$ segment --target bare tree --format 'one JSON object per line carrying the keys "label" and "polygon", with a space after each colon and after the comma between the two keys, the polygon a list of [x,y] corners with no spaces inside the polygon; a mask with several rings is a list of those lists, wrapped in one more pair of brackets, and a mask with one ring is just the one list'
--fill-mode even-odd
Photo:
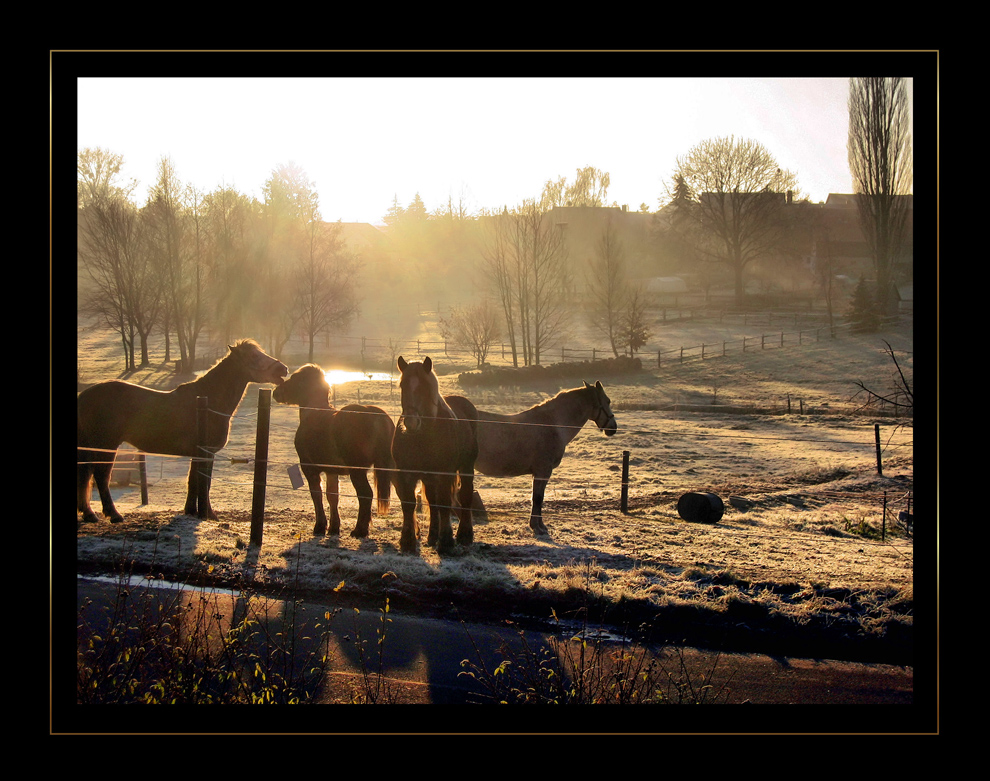
{"label": "bare tree", "polygon": [[129,200],[138,183],[133,179],[126,182],[121,182],[121,172],[124,164],[123,156],[100,147],[92,148],[88,147],[79,151],[77,158],[77,204],[80,209],[93,204],[103,204],[113,200]]}
{"label": "bare tree", "polygon": [[343,330],[359,310],[356,289],[357,266],[349,253],[341,236],[342,226],[339,222],[331,224],[322,221],[314,201],[304,232],[305,246],[294,272],[296,291],[295,303],[298,308],[298,321],[308,340],[308,361],[315,359],[315,341],[318,334]]}
{"label": "bare tree", "polygon": [[550,180],[545,183],[542,199],[542,206],[547,209],[557,206],[607,206],[606,198],[610,180],[609,173],[591,166],[577,169],[574,181],[568,183],[565,177],[559,177],[556,181]]}
{"label": "bare tree", "polygon": [[848,153],[861,224],[874,258],[878,299],[882,313],[887,314],[892,305],[893,265],[903,245],[908,207],[906,195],[910,193],[913,181],[913,165],[908,101],[905,78],[850,78]]}
{"label": "bare tree", "polygon": [[448,317],[440,319],[440,330],[445,339],[451,339],[460,344],[466,345],[475,359],[478,369],[486,362],[488,354],[493,344],[499,339],[501,334],[499,310],[490,300],[486,299],[479,303],[471,306],[456,308],[452,308]]}
{"label": "bare tree", "polygon": [[630,298],[623,248],[609,216],[606,221],[596,248],[596,255],[589,260],[586,277],[589,319],[593,327],[607,338],[614,356],[619,357],[619,348],[623,340],[623,319]]}
{"label": "bare tree", "polygon": [[502,314],[506,336],[509,342],[514,366],[519,367],[518,358],[516,301],[513,280],[516,268],[509,228],[511,223],[507,209],[497,215],[486,215],[484,219],[487,231],[482,251],[482,272],[490,288],[495,292]]}
{"label": "bare tree", "polygon": [[677,192],[690,200],[680,205],[678,217],[671,225],[687,243],[703,257],[726,265],[733,273],[736,300],[741,302],[745,292],[744,270],[752,261],[774,255],[787,236],[782,218],[788,192],[793,192],[797,187],[796,175],[780,168],[771,154],[757,141],[722,137],[702,142],[677,160],[671,202]]}
{"label": "bare tree", "polygon": [[151,252],[162,276],[164,287],[163,330],[166,337],[166,360],[170,359],[170,336],[174,332],[177,338],[182,366],[188,371],[192,371],[196,342],[206,320],[206,299],[204,288],[207,276],[201,253],[197,251],[195,221],[191,219],[195,210],[195,198],[185,191],[170,158],[163,156],[158,163],[158,177],[149,194],[149,202],[142,212],[148,231]]}
{"label": "bare tree", "polygon": [[876,403],[889,404],[900,409],[913,409],[914,405],[913,398],[913,382],[905,374],[903,369],[898,361],[894,350],[890,344],[884,340],[886,347],[885,351],[890,358],[894,368],[895,376],[889,389],[884,391],[873,390],[860,380],[855,383],[867,397],[866,407]]}
{"label": "bare tree", "polygon": [[251,261],[257,256],[251,251],[257,221],[249,199],[232,188],[224,186],[206,195],[204,199],[207,227],[208,250],[213,261],[210,265],[210,287],[212,294],[214,319],[220,344],[231,344],[243,335],[245,310],[250,308],[258,290],[252,282],[258,278]]}
{"label": "bare tree", "polygon": [[86,284],[80,292],[79,312],[96,316],[120,335],[125,357],[125,371],[137,368],[136,346],[140,345],[142,366],[148,364],[148,337],[155,324],[160,302],[160,278],[150,262],[141,220],[135,207],[122,198],[93,200],[86,208],[79,211],[77,253]]}

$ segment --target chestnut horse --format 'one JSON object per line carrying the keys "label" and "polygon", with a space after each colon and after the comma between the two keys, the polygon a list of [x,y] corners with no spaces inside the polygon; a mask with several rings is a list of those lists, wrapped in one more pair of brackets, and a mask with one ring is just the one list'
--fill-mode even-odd
{"label": "chestnut horse", "polygon": [[542,519],[542,508],[546,486],[554,469],[560,464],[566,447],[588,420],[593,421],[607,437],[616,434],[617,424],[610,406],[611,402],[600,381],[594,387],[585,382],[583,387],[562,391],[552,398],[520,413],[507,416],[478,410],[478,455],[475,468],[478,472],[495,477],[534,476],[530,525],[534,533],[546,535],[548,531]]}
{"label": "chestnut horse", "polygon": [[379,407],[355,404],[348,405],[339,410],[332,407],[329,400],[330,388],[323,369],[315,364],[306,364],[297,370],[274,391],[273,398],[280,403],[300,406],[299,424],[294,441],[302,472],[306,478],[317,515],[313,535],[325,535],[329,529],[321,487],[321,473],[327,474],[326,496],[330,507],[329,535],[340,534],[339,495],[339,476],[348,475],[357,494],[359,504],[358,521],[350,536],[361,538],[368,536],[372,515],[373,492],[367,476],[368,469],[374,467],[379,515],[389,512],[390,474],[394,466],[391,454],[391,444],[395,426],[388,414]]}
{"label": "chestnut horse", "polygon": [[[228,347],[228,354],[198,379],[180,385],[168,392],[146,388],[129,382],[114,380],[98,383],[82,391],[77,398],[77,444],[79,448],[77,484],[77,508],[86,523],[98,520],[90,505],[91,485],[94,478],[102,501],[103,515],[111,522],[120,522],[122,517],[115,507],[109,489],[109,481],[116,448],[125,441],[144,452],[191,457],[185,514],[215,519],[209,497],[214,454],[227,444],[232,416],[250,382],[280,384],[288,371],[285,365],[268,355],[252,340],[242,340]],[[207,397],[209,408],[204,442],[198,443],[197,397]],[[198,506],[200,479],[205,481],[206,507]]]}
{"label": "chestnut horse", "polygon": [[441,396],[431,360],[428,356],[421,362],[408,363],[400,356],[398,360],[402,413],[392,441],[392,454],[397,470],[394,481],[403,512],[403,526],[399,549],[407,554],[416,552],[418,530],[415,512],[417,482],[422,481],[430,511],[430,523],[427,545],[436,545],[438,553],[451,553],[456,546],[450,519],[456,489],[459,505],[455,511],[459,519],[456,542],[466,546],[474,542],[471,509],[474,487],[474,462],[477,456],[477,411],[471,401],[461,396]]}

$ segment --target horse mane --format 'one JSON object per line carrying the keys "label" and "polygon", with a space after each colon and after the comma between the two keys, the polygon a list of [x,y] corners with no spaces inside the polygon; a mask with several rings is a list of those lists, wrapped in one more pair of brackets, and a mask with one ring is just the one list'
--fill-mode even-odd
{"label": "horse mane", "polygon": [[546,406],[558,400],[563,396],[579,391],[583,391],[587,393],[589,389],[593,390],[593,386],[582,386],[573,388],[560,390],[557,394],[533,406],[530,410],[536,410]]}

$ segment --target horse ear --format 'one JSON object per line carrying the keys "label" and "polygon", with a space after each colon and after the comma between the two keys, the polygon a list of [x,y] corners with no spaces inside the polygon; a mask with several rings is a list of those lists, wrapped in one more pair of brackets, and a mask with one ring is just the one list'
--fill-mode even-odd
{"label": "horse ear", "polygon": [[427,372],[431,371],[433,366],[431,358],[428,355],[423,362],[424,367]]}
{"label": "horse ear", "polygon": [[404,372],[408,364],[401,355],[398,357],[397,364],[400,372]]}
{"label": "horse ear", "polygon": [[586,381],[584,381],[584,384],[585,388],[589,388],[592,386]]}
{"label": "horse ear", "polygon": [[603,391],[604,389],[602,384],[601,381],[596,381],[596,388]]}

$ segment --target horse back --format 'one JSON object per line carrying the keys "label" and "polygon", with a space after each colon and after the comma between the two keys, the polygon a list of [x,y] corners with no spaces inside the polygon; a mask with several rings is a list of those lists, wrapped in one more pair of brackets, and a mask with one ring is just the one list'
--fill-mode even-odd
{"label": "horse back", "polygon": [[456,427],[459,450],[462,464],[469,464],[472,470],[478,454],[478,420],[479,412],[473,403],[467,397],[452,394],[443,397],[458,421],[462,421]]}
{"label": "horse back", "polygon": [[[111,380],[93,385],[79,393],[77,400],[77,427],[79,444],[113,448],[125,441],[142,451],[187,456],[196,455],[197,421],[196,401],[194,397],[187,399],[173,391],[169,392],[156,390],[120,380]],[[229,424],[224,416],[219,422],[210,420],[219,416],[209,416],[208,445],[222,447],[226,442]]]}
{"label": "horse back", "polygon": [[334,434],[337,444],[347,463],[381,467],[388,467],[392,466],[391,446],[395,425],[390,416],[381,408],[371,405],[349,404],[337,411],[334,419],[335,430]]}
{"label": "horse back", "polygon": [[478,410],[478,455],[475,466],[480,473],[494,477],[510,477],[531,474],[547,475],[560,464],[570,437],[534,410],[510,415],[505,415]]}

